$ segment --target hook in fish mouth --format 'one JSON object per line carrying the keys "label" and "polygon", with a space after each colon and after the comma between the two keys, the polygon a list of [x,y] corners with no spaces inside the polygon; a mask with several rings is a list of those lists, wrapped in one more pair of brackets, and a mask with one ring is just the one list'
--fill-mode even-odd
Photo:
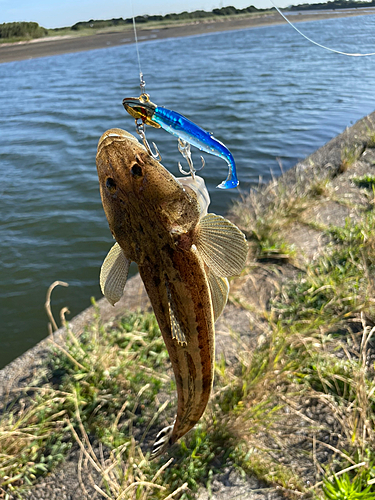
{"label": "hook in fish mouth", "polygon": [[144,124],[141,119],[137,119],[135,120],[136,130],[138,134],[139,134],[148,153],[152,158],[160,162],[162,158],[160,153],[155,143],[154,142],[152,143],[154,147],[155,151],[153,153],[148,142],[145,133]]}

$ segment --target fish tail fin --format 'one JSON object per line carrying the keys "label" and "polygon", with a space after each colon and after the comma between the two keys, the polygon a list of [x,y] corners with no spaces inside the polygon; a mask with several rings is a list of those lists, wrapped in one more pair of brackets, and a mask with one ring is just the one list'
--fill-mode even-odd
{"label": "fish tail fin", "polygon": [[152,460],[164,453],[174,442],[172,439],[172,436],[174,425],[172,425],[164,428],[157,434],[150,457],[150,460]]}

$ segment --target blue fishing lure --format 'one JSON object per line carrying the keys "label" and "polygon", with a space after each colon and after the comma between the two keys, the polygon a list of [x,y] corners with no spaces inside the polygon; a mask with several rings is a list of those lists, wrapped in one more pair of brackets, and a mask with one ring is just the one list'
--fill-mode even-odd
{"label": "blue fishing lure", "polygon": [[239,183],[236,173],[236,165],[232,154],[226,146],[215,138],[212,134],[206,131],[182,115],[174,111],[161,107],[157,106],[149,100],[148,94],[143,94],[138,98],[124,98],[123,104],[126,110],[137,120],[141,119],[142,123],[158,128],[162,128],[179,139],[179,144],[187,143],[196,147],[200,150],[224,159],[228,163],[229,171],[226,179],[216,187],[223,189],[229,189],[237,187]]}

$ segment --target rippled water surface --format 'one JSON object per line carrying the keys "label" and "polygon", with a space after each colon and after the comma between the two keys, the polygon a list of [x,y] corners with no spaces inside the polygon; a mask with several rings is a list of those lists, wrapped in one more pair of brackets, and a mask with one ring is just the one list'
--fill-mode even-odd
{"label": "rippled water surface", "polygon": [[[134,123],[121,106],[122,97],[138,94],[138,70],[134,45],[98,50],[0,65],[0,269],[0,367],[47,335],[47,320],[43,307],[47,288],[55,280],[68,281],[71,287],[57,289],[53,294],[54,311],[68,305],[72,316],[89,305],[91,295],[99,300],[98,273],[102,261],[113,242],[101,205],[95,163],[96,148],[99,137],[107,128],[120,127],[134,132]],[[261,175],[267,181],[271,171],[279,174],[278,157],[286,170],[375,107],[375,58],[351,58],[332,54],[309,44],[286,25],[142,43],[140,53],[148,90],[154,102],[180,112],[214,134],[228,146],[236,159],[241,192],[245,194]],[[325,45],[349,52],[375,52],[375,15],[350,18],[304,23],[298,25],[307,35]],[[211,211],[223,214],[240,193],[215,190],[215,186],[226,177],[227,169],[225,161],[209,156],[203,173],[212,198]],[[164,165],[177,175],[177,163],[180,159],[175,139],[164,131],[148,129],[148,139],[156,142],[162,154]],[[195,150],[194,157],[198,163],[199,156]]]}

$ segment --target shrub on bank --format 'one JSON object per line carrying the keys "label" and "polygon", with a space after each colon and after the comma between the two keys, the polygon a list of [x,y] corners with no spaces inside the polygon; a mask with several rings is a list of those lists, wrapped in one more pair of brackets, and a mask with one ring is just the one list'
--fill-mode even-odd
{"label": "shrub on bank", "polygon": [[47,35],[48,31],[46,28],[39,26],[39,24],[35,22],[14,22],[10,23],[4,23],[0,24],[0,39],[15,38],[38,38]]}

